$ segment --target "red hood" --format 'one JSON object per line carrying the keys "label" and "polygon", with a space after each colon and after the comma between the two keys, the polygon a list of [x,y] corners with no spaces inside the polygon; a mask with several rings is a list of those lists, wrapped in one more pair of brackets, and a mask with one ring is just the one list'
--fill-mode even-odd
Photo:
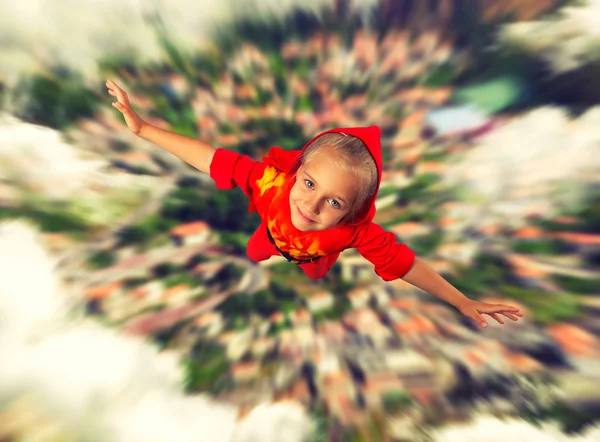
{"label": "red hood", "polygon": [[359,214],[354,225],[372,221],[375,214],[375,208],[374,203],[381,183],[382,167],[382,153],[380,140],[381,134],[381,130],[376,126],[370,126],[368,127],[342,128],[337,128],[325,131],[316,136],[305,145],[302,150],[287,151],[276,147],[272,147],[269,152],[268,156],[263,158],[264,163],[272,166],[286,173],[294,173],[294,167],[301,153],[308,145],[321,136],[328,133],[343,133],[360,138],[364,142],[376,163],[378,174],[377,181],[377,191],[373,197]]}

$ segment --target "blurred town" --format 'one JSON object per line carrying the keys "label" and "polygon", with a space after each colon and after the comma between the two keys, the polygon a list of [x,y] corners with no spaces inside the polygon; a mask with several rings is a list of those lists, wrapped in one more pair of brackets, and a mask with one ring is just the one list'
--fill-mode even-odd
{"label": "blurred town", "polygon": [[[384,283],[356,250],[346,251],[324,280],[314,281],[280,257],[256,265],[245,257],[245,245],[259,222],[241,191],[217,191],[212,180],[157,147],[134,137],[102,91],[78,88],[75,76],[68,91],[47,75],[30,79],[29,98],[23,102],[22,115],[37,123],[61,130],[86,158],[108,160],[108,164],[78,198],[91,200],[136,182],[146,190],[119,196],[122,207],[110,216],[110,222],[92,222],[55,197],[70,180],[23,177],[7,169],[0,183],[0,218],[26,217],[38,222],[76,306],[107,326],[155,343],[162,351],[180,355],[188,393],[208,392],[217,399],[240,406],[240,418],[262,400],[293,400],[302,403],[320,425],[314,440],[422,440],[430,428],[468,419],[479,410],[496,415],[558,420],[568,428],[585,425],[600,409],[600,199],[598,173],[576,177],[589,191],[586,205],[578,211],[561,210],[537,197],[551,193],[547,186],[505,187],[500,200],[485,201],[459,182],[468,178],[468,168],[453,181],[447,178],[482,138],[500,130],[532,107],[535,100],[527,79],[505,70],[483,79],[472,75],[479,49],[456,30],[469,23],[457,21],[454,1],[441,1],[433,14],[410,2],[381,1],[376,9],[377,27],[364,28],[350,1],[337,0],[325,9],[320,20],[299,11],[287,18],[285,29],[246,19],[216,37],[214,45],[190,56],[178,49],[156,23],[171,63],[143,66],[129,59],[107,59],[100,65],[104,76],[113,79],[128,92],[133,107],[148,123],[259,159],[273,146],[296,150],[317,133],[330,127],[378,125],[383,133],[384,171],[375,220],[470,298],[521,306],[526,317],[481,329],[448,305],[400,280]],[[479,33],[507,20],[531,20],[562,5],[559,1],[479,2]],[[73,106],[54,113],[54,97],[72,92]],[[102,212],[103,207],[90,203],[86,210]],[[27,156],[10,160],[27,163]]]}

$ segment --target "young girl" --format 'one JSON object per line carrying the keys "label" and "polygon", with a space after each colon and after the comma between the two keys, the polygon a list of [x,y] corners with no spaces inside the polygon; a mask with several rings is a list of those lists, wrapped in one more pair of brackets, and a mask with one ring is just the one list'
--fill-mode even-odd
{"label": "young girl", "polygon": [[424,263],[405,245],[398,243],[394,235],[372,222],[375,214],[375,201],[380,184],[382,168],[380,137],[381,133],[378,127],[332,129],[316,136],[300,151],[287,151],[273,147],[261,163],[222,148],[217,149],[200,141],[157,128],[145,122],[132,110],[126,92],[109,79],[106,84],[110,94],[117,97],[118,101],[112,104],[123,114],[127,125],[133,133],[165,149],[201,171],[210,174],[219,189],[231,189],[238,185],[250,200],[250,211],[257,210],[263,222],[248,241],[247,256],[255,262],[265,260],[274,255],[281,255],[301,268],[308,277],[315,279],[324,277],[344,249],[353,248],[373,264],[376,274],[387,282],[399,278],[455,306],[461,312],[486,328],[487,323],[481,314],[487,314],[503,325],[502,315],[516,322],[523,313],[514,306],[488,304],[469,299]]}

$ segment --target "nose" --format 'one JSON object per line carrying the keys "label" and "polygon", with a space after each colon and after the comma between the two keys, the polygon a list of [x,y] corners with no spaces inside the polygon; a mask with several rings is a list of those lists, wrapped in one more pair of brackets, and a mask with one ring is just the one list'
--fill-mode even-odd
{"label": "nose", "polygon": [[308,216],[308,214],[313,215],[317,215],[318,213],[319,199],[314,197],[313,198],[306,201],[306,204],[305,209]]}

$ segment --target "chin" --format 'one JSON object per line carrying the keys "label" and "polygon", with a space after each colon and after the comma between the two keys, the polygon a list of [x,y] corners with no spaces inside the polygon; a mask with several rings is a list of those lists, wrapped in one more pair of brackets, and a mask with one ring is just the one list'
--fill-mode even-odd
{"label": "chin", "polygon": [[295,228],[301,231],[305,232],[317,230],[312,225],[308,225],[302,221],[300,220],[296,220],[293,216],[291,220],[291,221]]}

